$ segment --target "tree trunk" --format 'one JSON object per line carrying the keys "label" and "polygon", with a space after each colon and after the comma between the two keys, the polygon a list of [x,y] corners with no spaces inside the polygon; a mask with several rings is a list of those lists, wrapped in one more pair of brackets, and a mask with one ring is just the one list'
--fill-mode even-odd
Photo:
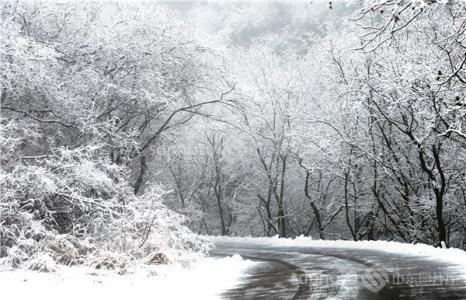
{"label": "tree trunk", "polygon": [[[429,167],[425,159],[424,154],[424,148],[419,147],[419,157],[422,170],[427,174],[432,184],[436,202],[436,218],[438,230],[438,245],[442,247],[442,241],[448,247],[447,233],[446,226],[443,217],[443,206],[444,196],[446,189],[446,179],[441,165],[440,156],[440,152],[441,144],[438,144],[438,146],[434,145],[432,147],[432,154],[434,159],[434,163],[432,167]],[[433,171],[434,167],[438,170],[439,181]]]}
{"label": "tree trunk", "polygon": [[323,226],[319,209],[318,208],[315,204],[309,192],[309,183],[310,171],[306,169],[305,183],[304,188],[304,192],[306,197],[310,203],[310,205],[316,219],[317,225],[319,231],[319,235],[320,239],[325,239],[325,235]]}
{"label": "tree trunk", "polygon": [[140,190],[143,184],[144,176],[147,170],[146,159],[146,158],[142,153],[140,156],[140,168],[139,173],[134,186],[134,193],[137,194]]}
{"label": "tree trunk", "polygon": [[216,198],[221,228],[221,236],[226,235],[228,234],[226,225],[225,223],[223,206],[222,201],[223,200],[222,193],[222,189],[221,185],[222,185],[218,167],[216,167],[216,171],[217,171],[215,182],[213,187]]}
{"label": "tree trunk", "polygon": [[285,183],[286,165],[286,155],[282,160],[281,178],[280,187],[280,191],[277,200],[278,209],[277,214],[278,223],[279,237],[287,237],[286,224],[284,206],[284,187]]}

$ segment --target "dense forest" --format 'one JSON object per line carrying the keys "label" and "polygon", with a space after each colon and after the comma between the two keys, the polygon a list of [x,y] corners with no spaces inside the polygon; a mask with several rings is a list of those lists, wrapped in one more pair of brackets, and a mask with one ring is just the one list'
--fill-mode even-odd
{"label": "dense forest", "polygon": [[372,1],[299,3],[267,2],[229,4],[193,2],[189,9],[181,10],[173,3],[56,3],[41,1],[1,1],[0,6],[1,167],[0,230],[0,257],[7,257],[12,265],[33,267],[49,259],[66,264],[80,263],[88,255],[96,266],[142,258],[159,263],[189,260],[209,250],[197,234],[217,235],[294,237],[301,235],[323,239],[392,240],[466,249],[466,1],[390,0]]}

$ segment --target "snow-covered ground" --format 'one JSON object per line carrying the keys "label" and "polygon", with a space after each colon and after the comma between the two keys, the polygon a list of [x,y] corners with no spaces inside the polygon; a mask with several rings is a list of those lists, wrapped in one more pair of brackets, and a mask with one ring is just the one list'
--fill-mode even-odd
{"label": "snow-covered ground", "polygon": [[320,240],[313,240],[313,238],[301,236],[294,238],[263,237],[259,238],[247,237],[221,237],[205,236],[204,238],[211,242],[248,242],[262,245],[286,247],[326,247],[335,248],[376,250],[399,254],[420,256],[457,265],[464,270],[464,277],[466,281],[466,251],[453,248],[446,249],[442,248],[436,248],[432,246],[423,244],[411,244],[388,241],[344,241],[338,240],[334,241]]}
{"label": "snow-covered ground", "polygon": [[[87,267],[61,267],[54,273],[44,273],[26,270],[0,270],[0,299],[7,299],[62,300],[66,294],[67,299],[198,299],[206,300],[218,299],[221,293],[240,283],[240,278],[248,268],[253,267],[256,263],[236,255],[225,258],[205,258],[193,263],[188,269],[180,266],[148,266],[144,265],[133,267],[127,275],[119,275],[112,271],[102,271]],[[313,240],[307,237],[300,237],[292,239],[239,237],[203,237],[212,242],[228,242],[251,243],[267,246],[288,247],[328,247],[335,248],[376,250],[407,255],[415,255],[455,264],[464,270],[464,276],[466,281],[466,252],[458,249],[443,249],[421,244],[409,244],[381,241],[331,241]]]}
{"label": "snow-covered ground", "polygon": [[119,275],[109,271],[100,271],[85,267],[61,267],[58,271],[51,273],[44,273],[26,270],[0,271],[0,299],[32,299],[36,300],[43,299],[51,300],[58,299],[150,299],[198,299],[202,300],[217,299],[222,292],[237,285],[244,271],[255,264],[236,255],[231,257],[221,258],[209,258],[201,259],[188,268],[170,266],[142,267],[127,275]]}

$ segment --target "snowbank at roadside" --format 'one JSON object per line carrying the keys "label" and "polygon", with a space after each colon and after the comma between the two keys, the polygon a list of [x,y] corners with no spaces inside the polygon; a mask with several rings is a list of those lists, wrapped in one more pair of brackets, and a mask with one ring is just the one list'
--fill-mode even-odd
{"label": "snowbank at roadside", "polygon": [[97,270],[85,267],[60,267],[57,272],[47,273],[25,270],[18,270],[0,271],[0,299],[32,299],[36,300],[45,299],[49,300],[76,299],[158,299],[218,299],[222,292],[238,284],[241,276],[246,269],[254,265],[256,263],[236,255],[231,257],[221,258],[206,258],[198,261],[188,268],[173,266],[142,266],[131,274],[125,275],[119,275],[114,272]]}
{"label": "snowbank at roadside", "polygon": [[446,249],[442,248],[436,248],[432,246],[424,244],[412,244],[389,241],[347,241],[337,240],[333,241],[321,240],[314,240],[310,237],[301,236],[293,238],[263,237],[224,237],[204,236],[204,239],[213,242],[242,242],[255,243],[260,245],[269,246],[294,247],[323,247],[345,249],[355,249],[374,250],[406,255],[422,256],[423,257],[457,265],[462,269],[466,281],[466,251],[453,248]]}

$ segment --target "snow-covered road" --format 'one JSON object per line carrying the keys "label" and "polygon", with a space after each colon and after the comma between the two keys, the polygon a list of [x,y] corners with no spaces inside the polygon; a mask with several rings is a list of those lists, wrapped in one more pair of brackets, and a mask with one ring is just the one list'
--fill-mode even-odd
{"label": "snow-covered road", "polygon": [[192,299],[196,300],[233,299],[398,299],[466,299],[466,252],[455,249],[440,249],[425,245],[415,245],[386,242],[317,241],[304,237],[294,239],[203,237],[215,244],[210,256],[194,262],[189,268],[170,265],[147,266],[143,264],[132,266],[126,275],[119,275],[114,271],[97,270],[85,266],[61,267],[54,273],[43,273],[22,269],[18,270],[0,269],[0,299],[12,299],[59,300],[66,294],[68,299],[162,299]]}
{"label": "snow-covered road", "polygon": [[466,253],[441,249],[429,248],[423,245],[410,245],[385,243],[338,243],[338,246],[318,241],[307,243],[290,240],[276,243],[258,239],[246,239],[214,238],[215,249],[211,254],[220,256],[238,254],[246,258],[255,260],[259,263],[245,274],[241,284],[225,292],[222,296],[228,299],[466,299]]}

